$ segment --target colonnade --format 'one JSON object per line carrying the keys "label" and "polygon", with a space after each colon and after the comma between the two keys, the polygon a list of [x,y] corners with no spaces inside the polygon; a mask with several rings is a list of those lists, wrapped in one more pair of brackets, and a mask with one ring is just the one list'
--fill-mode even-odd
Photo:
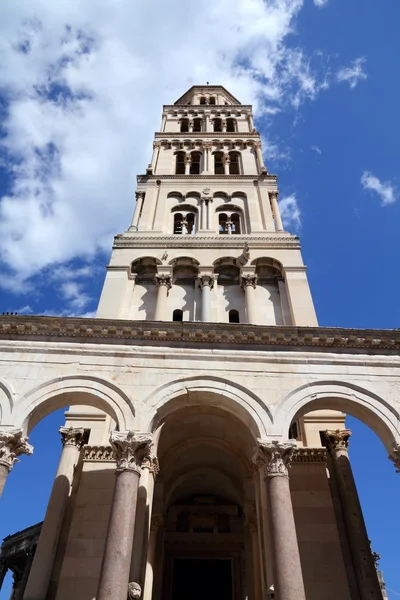
{"label": "colonnade", "polygon": [[[144,582],[144,600],[151,600],[156,539],[156,527],[152,527],[151,509],[153,500],[154,480],[158,472],[158,462],[153,450],[152,434],[113,431],[110,438],[116,461],[115,484],[96,600],[124,600],[142,597],[142,587]],[[296,446],[294,440],[258,440],[256,451],[252,459],[256,469],[262,472],[266,490],[274,592],[276,600],[305,600],[304,585],[289,483],[289,468]],[[347,450],[350,431],[326,431],[327,446],[331,461],[328,465],[334,479],[337,483],[352,556],[360,600],[381,600],[381,593],[350,465]],[[71,488],[74,472],[86,438],[84,428],[61,428],[63,449],[41,534],[23,598],[27,600],[42,600],[46,597],[68,496]],[[33,450],[20,430],[1,432],[0,457],[16,455],[24,452],[30,454]],[[259,563],[254,565],[254,596],[260,597],[260,562],[256,523],[265,516],[256,513],[250,519],[247,514],[246,521],[252,536],[251,544]],[[137,502],[140,477],[145,477],[146,502]],[[265,529],[258,527],[258,536],[265,536]],[[397,457],[391,457],[399,469]],[[146,506],[150,510],[146,518]]]}

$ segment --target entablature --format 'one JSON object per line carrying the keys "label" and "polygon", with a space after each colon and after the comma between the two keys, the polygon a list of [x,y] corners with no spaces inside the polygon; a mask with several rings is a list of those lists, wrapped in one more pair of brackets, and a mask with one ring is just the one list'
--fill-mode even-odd
{"label": "entablature", "polygon": [[151,180],[157,181],[168,180],[200,180],[206,184],[207,180],[216,181],[222,180],[220,181],[240,180],[247,181],[252,180],[257,184],[261,181],[269,180],[270,181],[277,182],[277,175],[273,175],[266,173],[262,173],[259,175],[242,175],[244,174],[235,175],[229,174],[225,175],[221,174],[215,175],[207,173],[198,175],[194,174],[184,175],[171,174],[157,175],[137,174],[137,183],[144,183]]}
{"label": "entablature", "polygon": [[269,233],[263,236],[259,235],[211,236],[206,235],[188,236],[178,236],[173,234],[159,235],[149,235],[149,232],[142,233],[138,232],[128,232],[124,234],[120,234],[114,238],[113,249],[130,248],[193,248],[208,248],[219,249],[224,248],[241,250],[247,241],[251,249],[260,249],[264,250],[276,248],[285,249],[300,249],[299,237],[290,235],[272,235]]}

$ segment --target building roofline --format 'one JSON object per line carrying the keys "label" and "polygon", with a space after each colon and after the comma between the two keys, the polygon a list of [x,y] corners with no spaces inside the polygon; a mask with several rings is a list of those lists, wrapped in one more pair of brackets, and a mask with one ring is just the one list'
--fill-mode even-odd
{"label": "building roofline", "polygon": [[220,85],[208,85],[202,86],[198,85],[194,85],[186,91],[177,101],[175,101],[174,105],[180,104],[183,99],[189,94],[196,89],[203,90],[203,93],[207,93],[205,92],[211,90],[217,91],[215,90],[221,90],[235,103],[241,105],[240,101],[231,94],[224,86]]}

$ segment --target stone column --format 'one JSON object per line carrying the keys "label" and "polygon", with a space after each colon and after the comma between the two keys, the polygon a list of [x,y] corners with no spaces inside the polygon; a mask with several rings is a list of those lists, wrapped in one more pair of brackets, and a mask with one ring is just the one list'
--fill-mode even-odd
{"label": "stone column", "polygon": [[143,205],[145,194],[143,191],[137,191],[135,195],[136,195],[136,204],[132,221],[131,225],[129,229],[132,230],[137,231],[138,227],[139,220]]}
{"label": "stone column", "polygon": [[193,121],[191,118],[189,121],[189,132],[192,133],[193,131]]}
{"label": "stone column", "polygon": [[185,156],[185,175],[189,175],[190,174],[191,158],[190,154]]}
{"label": "stone column", "polygon": [[171,280],[171,276],[166,274],[156,274],[157,290],[157,295],[155,315],[154,320],[156,321],[160,321],[164,320],[165,315],[164,311],[167,299],[169,289],[171,289],[172,285]]}
{"label": "stone column", "polygon": [[213,201],[214,200],[210,197],[207,197],[206,199],[205,197],[206,216],[206,229],[209,230],[210,228],[211,223],[210,212],[210,206]]}
{"label": "stone column", "polygon": [[206,205],[205,200],[204,198],[200,198],[200,229],[203,230],[205,229],[206,211]]}
{"label": "stone column", "polygon": [[209,173],[210,167],[210,152],[212,147],[210,143],[205,143],[203,144],[204,156],[204,169],[206,173]]}
{"label": "stone column", "polygon": [[131,432],[121,432],[113,431],[110,437],[110,442],[116,456],[116,479],[110,517],[104,551],[97,596],[97,600],[127,600],[127,594],[129,598],[140,598],[141,594],[140,585],[136,582],[129,582],[135,522],[137,498],[141,463],[151,454],[152,440],[151,435]]}
{"label": "stone column", "polygon": [[153,145],[153,153],[152,157],[151,166],[154,174],[156,168],[157,160],[159,151],[161,147],[161,143],[159,142],[154,142]]}
{"label": "stone column", "polygon": [[259,173],[261,173],[264,168],[265,170],[265,167],[261,148],[262,146],[261,142],[255,142],[255,147]]}
{"label": "stone column", "polygon": [[348,454],[349,439],[351,435],[351,430],[338,430],[334,431],[325,431],[325,437],[329,453],[332,456],[346,528],[352,555],[361,600],[382,600],[382,595],[362,512]]}
{"label": "stone column", "polygon": [[249,124],[249,128],[250,132],[253,132],[254,128],[254,125],[253,118],[252,114],[249,114],[248,117]]}
{"label": "stone column", "polygon": [[164,132],[167,119],[167,114],[165,113],[162,114],[162,119],[161,132]]}
{"label": "stone column", "polygon": [[223,119],[222,122],[222,132],[226,132],[227,127],[227,123],[226,119]]}
{"label": "stone column", "polygon": [[[257,531],[257,518],[254,510],[245,514],[245,525],[249,532],[251,539],[252,559],[251,563],[253,568],[253,584],[254,600],[262,600],[261,573],[261,567],[258,544]],[[246,566],[246,570],[250,568],[250,564]]]}
{"label": "stone column", "polygon": [[154,565],[157,542],[158,532],[159,528],[163,523],[163,515],[154,515],[151,519],[150,534],[149,545],[148,549],[146,570],[143,596],[143,600],[152,600],[153,594],[154,568],[155,564]]}
{"label": "stone column", "polygon": [[247,318],[247,322],[251,324],[256,324],[256,315],[255,292],[257,280],[257,275],[254,273],[242,273],[241,278],[241,285],[245,292]]}
{"label": "stone column", "polygon": [[73,482],[75,469],[80,457],[80,452],[87,439],[84,428],[61,427],[59,431],[61,435],[63,448],[41,531],[37,547],[30,572],[23,600],[42,600],[46,597],[51,576],[61,530],[68,500]]}
{"label": "stone column", "polygon": [[206,112],[205,115],[205,132],[209,132],[211,131],[210,122],[210,114]]}
{"label": "stone column", "polygon": [[225,175],[229,175],[229,167],[230,161],[229,154],[224,154],[224,171]]}
{"label": "stone column", "polygon": [[19,462],[18,456],[22,454],[32,455],[33,451],[33,447],[28,442],[28,437],[23,436],[23,431],[19,429],[0,430],[0,497],[1,497],[8,475],[16,462]]}
{"label": "stone column", "polygon": [[277,600],[305,600],[305,593],[293,511],[290,491],[288,469],[295,446],[293,442],[269,441],[260,440],[258,448],[253,458],[253,462],[264,471],[268,501],[271,539],[273,554],[274,587]]}
{"label": "stone column", "polygon": [[132,559],[130,573],[130,581],[138,583],[143,590],[150,531],[151,515],[153,500],[155,478],[159,471],[159,466],[157,457],[151,454],[142,462],[140,484],[138,494],[138,499],[136,511],[136,518],[133,547]]}
{"label": "stone column", "polygon": [[201,274],[198,278],[199,285],[202,291],[201,312],[201,322],[210,322],[211,304],[211,295],[210,293],[214,283],[214,279],[212,274]]}
{"label": "stone column", "polygon": [[269,192],[269,196],[271,205],[272,212],[274,217],[275,228],[277,232],[285,231],[284,230],[283,223],[281,217],[278,202],[278,192],[276,191],[272,191],[274,192]]}

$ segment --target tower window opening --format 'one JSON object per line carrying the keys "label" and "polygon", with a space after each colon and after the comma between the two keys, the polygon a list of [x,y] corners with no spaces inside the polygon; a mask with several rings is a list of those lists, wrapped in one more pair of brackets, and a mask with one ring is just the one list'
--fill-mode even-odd
{"label": "tower window opening", "polygon": [[229,311],[229,323],[240,323],[239,313],[237,310],[233,309]]}
{"label": "tower window opening", "polygon": [[200,164],[201,156],[200,152],[193,152],[192,151],[191,156],[190,174],[200,174]]}
{"label": "tower window opening", "polygon": [[221,152],[216,152],[214,155],[214,173],[217,175],[224,174],[223,153]]}
{"label": "tower window opening", "polygon": [[216,118],[213,123],[214,125],[214,132],[222,132],[222,121],[220,118]]}
{"label": "tower window opening", "polygon": [[229,132],[236,132],[237,130],[236,123],[235,119],[229,118],[228,118],[226,122],[227,124],[226,131]]}
{"label": "tower window opening", "polygon": [[202,130],[202,119],[200,118],[195,118],[193,121],[193,132],[201,132]]}
{"label": "tower window opening", "polygon": [[194,213],[188,213],[186,216],[186,224],[187,234],[191,235],[194,234],[195,230],[195,217]]}
{"label": "tower window opening", "polygon": [[183,321],[183,311],[179,309],[175,309],[173,312],[173,321]]}
{"label": "tower window opening", "polygon": [[216,103],[216,98],[214,97],[210,97],[209,100],[209,104],[211,105],[215,105]]}
{"label": "tower window opening", "polygon": [[221,213],[219,216],[219,234],[228,234],[228,224],[227,226],[228,219],[227,215],[225,213]]}
{"label": "tower window opening", "polygon": [[174,234],[182,234],[183,220],[182,214],[178,213],[174,215]]}
{"label": "tower window opening", "polygon": [[176,154],[176,171],[175,169],[176,174],[185,174],[185,152],[181,151]]}
{"label": "tower window opening", "polygon": [[206,103],[206,99],[205,97],[201,97],[200,99],[200,103],[201,105],[205,105]]}
{"label": "tower window opening", "polygon": [[240,215],[236,213],[235,213],[230,216],[231,223],[231,233],[234,234],[240,234],[241,232],[240,219]]}
{"label": "tower window opening", "polygon": [[183,132],[188,132],[189,130],[189,119],[186,118],[181,120],[181,124],[180,131]]}
{"label": "tower window opening", "polygon": [[232,175],[239,175],[240,173],[240,156],[239,152],[234,151],[229,153],[230,162],[229,165],[229,173]]}

